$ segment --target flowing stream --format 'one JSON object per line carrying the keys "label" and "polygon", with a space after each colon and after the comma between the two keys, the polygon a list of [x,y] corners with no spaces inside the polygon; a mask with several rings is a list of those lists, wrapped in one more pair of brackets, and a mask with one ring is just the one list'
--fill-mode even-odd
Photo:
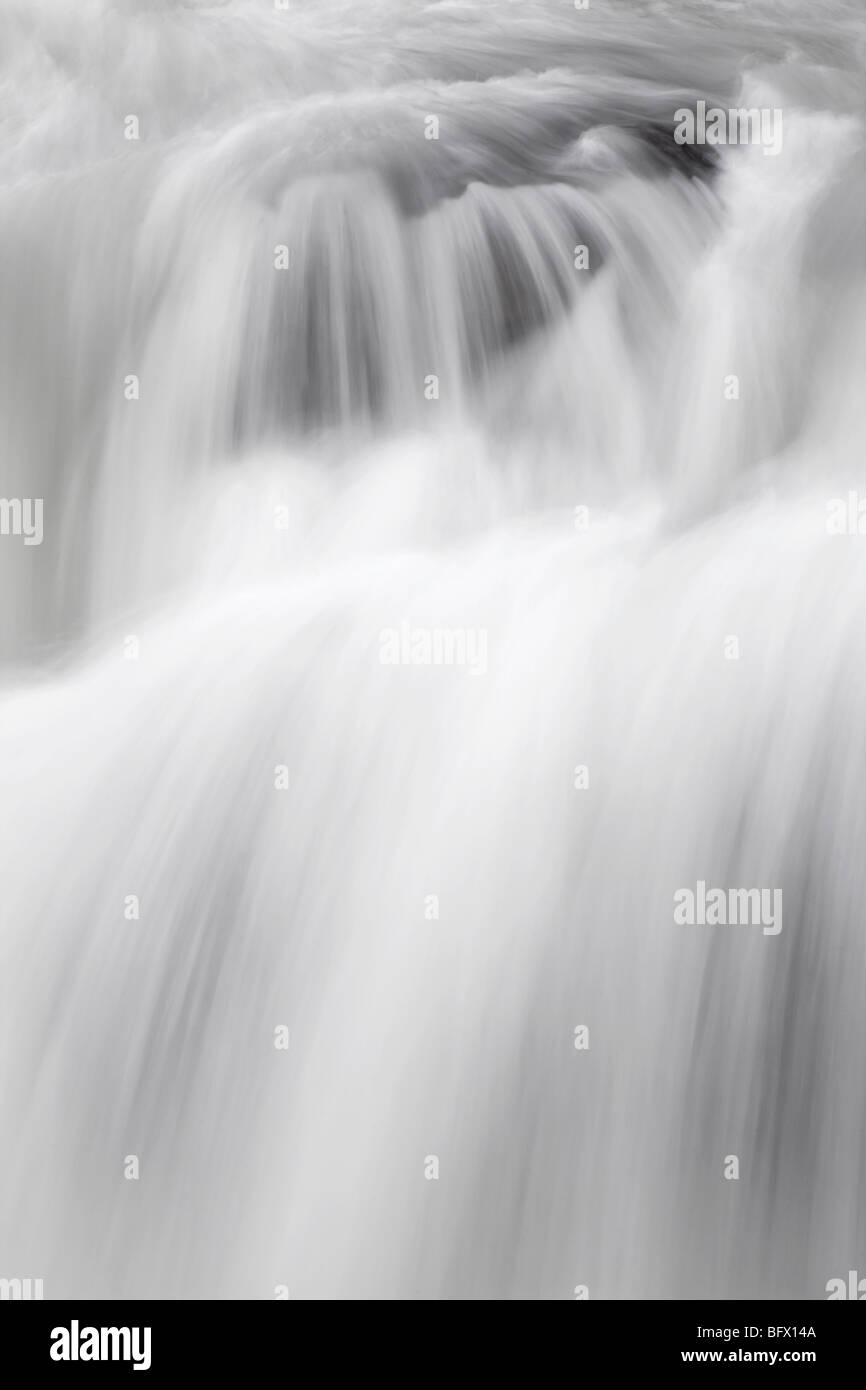
{"label": "flowing stream", "polygon": [[[856,522],[866,434],[866,16],[858,0],[752,0],[751,4],[512,0],[223,0],[0,0],[0,494],[44,502],[42,543],[0,535],[0,1275],[43,1277],[46,1297],[419,1299],[824,1298],[827,1280],[866,1267],[866,854],[866,544]],[[782,146],[676,144],[673,113],[697,104],[781,112]],[[782,891],[781,928],[677,923],[675,893],[698,886]],[[848,534],[827,524],[842,500]]]}

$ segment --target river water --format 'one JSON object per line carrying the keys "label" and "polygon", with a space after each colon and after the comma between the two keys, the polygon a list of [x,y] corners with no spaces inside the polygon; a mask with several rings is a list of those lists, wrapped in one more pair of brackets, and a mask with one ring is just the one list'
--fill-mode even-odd
{"label": "river water", "polygon": [[[684,4],[549,0],[294,0],[286,11],[260,1],[0,0],[0,492],[45,503],[42,544],[0,535],[0,1275],[43,1277],[46,1296],[477,1299],[815,1297],[866,1259],[864,1044],[866,544],[857,527],[866,403],[866,20],[854,0]],[[782,927],[675,922],[674,894],[698,886],[782,891]],[[673,114],[698,103],[778,112],[780,144],[677,145]]]}

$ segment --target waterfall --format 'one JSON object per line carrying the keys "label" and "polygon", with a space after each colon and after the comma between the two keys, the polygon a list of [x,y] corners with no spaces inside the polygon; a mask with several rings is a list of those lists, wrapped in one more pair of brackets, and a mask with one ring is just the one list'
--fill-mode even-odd
{"label": "waterfall", "polygon": [[[815,1298],[866,1260],[864,1036],[866,827],[864,472],[866,333],[866,25],[856,0],[566,3],[562,0],[291,0],[0,0],[0,419],[5,433],[0,505],[0,1274],[39,1276],[47,1297],[337,1299]],[[676,143],[675,112],[698,105],[780,112],[782,143]],[[778,894],[779,918],[732,916],[755,890]],[[43,536],[28,545],[13,501],[41,502]],[[681,893],[704,914],[678,920]]]}

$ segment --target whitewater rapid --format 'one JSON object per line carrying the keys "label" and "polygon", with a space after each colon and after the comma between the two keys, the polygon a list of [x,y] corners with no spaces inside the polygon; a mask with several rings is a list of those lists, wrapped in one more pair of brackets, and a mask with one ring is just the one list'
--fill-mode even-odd
{"label": "whitewater rapid", "polygon": [[[45,498],[44,544],[0,536],[0,1038],[0,1276],[42,1277],[47,1297],[316,1298],[814,1298],[864,1260],[864,733],[863,536],[828,533],[828,502],[861,486],[866,355],[863,22],[857,4],[601,5],[453,3],[148,4],[0,2],[0,408],[4,496]],[[782,110],[783,148],[681,149],[671,141],[673,111],[699,98]],[[676,925],[674,892],[698,882],[782,890],[785,927]],[[408,660],[413,635],[439,634],[456,660]]]}

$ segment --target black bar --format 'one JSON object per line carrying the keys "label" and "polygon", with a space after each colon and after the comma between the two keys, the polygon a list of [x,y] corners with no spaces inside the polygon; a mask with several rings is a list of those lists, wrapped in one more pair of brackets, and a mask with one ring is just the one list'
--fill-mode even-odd
{"label": "black bar", "polygon": [[[335,1357],[345,1354],[347,1373],[369,1374],[370,1361],[404,1359],[404,1374],[415,1380],[414,1361],[428,1378],[440,1359],[444,1374],[453,1374],[462,1360],[461,1346],[468,1339],[480,1355],[479,1332],[492,1365],[501,1347],[505,1368],[514,1371],[515,1333],[490,1337],[485,1315],[474,1314],[469,1329],[458,1313],[452,1330],[462,1338],[456,1343],[446,1334],[450,1317],[426,1315],[418,1326],[408,1309],[378,1335],[373,1327],[352,1333],[353,1311],[339,1311],[336,1335],[312,1304],[298,1302],[9,1302],[0,1304],[0,1333],[7,1356],[25,1376],[49,1373],[53,1379],[82,1374],[134,1374],[134,1363],[151,1380],[194,1371],[200,1383],[229,1381],[231,1374],[270,1371],[294,1380],[333,1371]],[[537,1363],[532,1380],[559,1379],[552,1366],[564,1355],[576,1378],[638,1370],[650,1376],[710,1366],[764,1371],[802,1367],[825,1379],[837,1373],[853,1378],[862,1373],[863,1315],[831,1301],[797,1302],[576,1302],[565,1319],[545,1318],[544,1343],[538,1344],[535,1332],[522,1334],[524,1353]],[[565,1347],[556,1347],[556,1334],[565,1333]],[[105,1359],[89,1359],[93,1350]]]}

